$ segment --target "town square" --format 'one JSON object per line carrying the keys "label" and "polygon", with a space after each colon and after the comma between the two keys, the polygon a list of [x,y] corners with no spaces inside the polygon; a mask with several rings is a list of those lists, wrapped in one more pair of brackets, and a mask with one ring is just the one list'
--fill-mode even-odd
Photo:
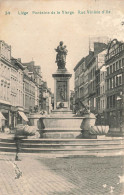
{"label": "town square", "polygon": [[56,1],[52,0],[48,2],[40,0],[35,1],[31,0],[18,1],[16,0],[11,5],[11,0],[3,1],[0,2],[0,26],[2,27],[0,31],[0,195],[103,195],[124,195],[124,66],[123,9],[124,2],[113,0],[109,3],[99,0],[74,2]]}

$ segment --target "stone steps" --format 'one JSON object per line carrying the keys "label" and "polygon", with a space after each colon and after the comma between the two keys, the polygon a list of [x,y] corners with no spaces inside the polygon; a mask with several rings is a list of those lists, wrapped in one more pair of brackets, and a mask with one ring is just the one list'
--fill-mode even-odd
{"label": "stone steps", "polygon": [[13,143],[15,141],[13,139],[9,138],[0,138],[0,143],[4,142],[9,143]]}
{"label": "stone steps", "polygon": [[[112,144],[116,144],[116,143],[120,144],[124,144],[124,138],[117,138],[119,137],[115,138],[114,137],[110,138],[112,137],[107,137],[100,139],[42,139],[44,138],[38,139],[31,139],[31,137],[28,137],[28,139],[23,139],[23,142],[26,143],[38,143],[36,144],[40,143],[43,144],[41,143],[46,144],[46,143],[49,144],[65,144],[63,143],[68,144],[92,144],[94,145],[96,143],[101,144],[99,143],[110,144],[108,143]],[[14,143],[14,139],[12,139],[14,138],[10,139],[2,138],[4,139],[0,139],[0,143],[4,142],[5,143]]]}
{"label": "stone steps", "polygon": [[[65,148],[63,149],[72,148],[81,148],[79,149],[87,148],[98,147],[98,148],[102,146],[107,147],[112,146],[116,146],[114,147],[120,146],[120,144],[120,143],[96,143],[92,144],[94,143],[90,144],[86,143],[81,143],[67,144],[69,143],[65,144],[67,143],[62,144],[58,143],[59,144],[51,143],[53,144],[39,143],[28,143],[22,142],[22,148],[45,148],[43,149],[48,148]],[[15,147],[15,143],[10,143],[2,142],[1,144],[0,142],[0,147]],[[121,144],[121,146],[123,146],[124,148],[124,144]]]}
{"label": "stone steps", "polygon": [[[102,148],[91,148],[87,149],[89,148],[77,149],[52,149],[54,148],[50,149],[34,148],[29,149],[31,148],[24,148],[18,153],[48,153],[63,154],[71,153],[72,154],[77,154],[81,153],[79,154],[89,153],[89,152],[93,154],[94,153],[106,153],[110,152],[114,154],[114,152],[124,152],[124,147],[114,147],[104,148],[100,147]],[[10,148],[2,147],[0,149],[1,152],[16,152],[16,148],[12,148],[14,147]]]}
{"label": "stone steps", "polygon": [[107,137],[104,139],[29,139],[31,138],[27,139],[24,139],[24,142],[27,143],[35,143],[39,144],[37,143],[50,144],[88,144],[86,145],[94,144],[92,145],[97,144],[103,143],[106,144],[104,143],[108,144],[110,143],[111,144],[124,144],[124,139],[122,138],[113,138]]}
{"label": "stone steps", "polygon": [[[103,139],[99,140],[93,139],[92,140],[88,139],[71,139],[73,140],[67,139],[23,139],[21,145],[21,149],[20,153],[48,153],[63,154],[67,154],[67,153],[71,154],[75,154],[75,155],[80,153],[82,154],[86,154],[93,153],[93,154],[97,153],[124,152],[124,139],[120,138],[106,138],[108,139]],[[0,139],[0,151],[3,152],[16,152],[16,146],[13,139]]]}

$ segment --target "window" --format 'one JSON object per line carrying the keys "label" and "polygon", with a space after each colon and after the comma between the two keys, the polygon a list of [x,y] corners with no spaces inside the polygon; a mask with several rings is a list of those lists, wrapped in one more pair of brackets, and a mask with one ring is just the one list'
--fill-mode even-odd
{"label": "window", "polygon": [[120,70],[122,63],[121,65],[121,60],[119,60],[119,68]]}
{"label": "window", "polygon": [[115,70],[115,62],[113,65],[113,73]]}
{"label": "window", "polygon": [[96,84],[98,84],[98,74],[96,77]]}
{"label": "window", "polygon": [[124,66],[124,58],[122,58],[122,66]]}
{"label": "window", "polygon": [[93,88],[93,82],[91,82],[91,91]]}
{"label": "window", "polygon": [[102,80],[102,72],[101,74],[101,82]]}
{"label": "window", "polygon": [[98,82],[100,82],[100,73],[98,76]]}
{"label": "window", "polygon": [[92,75],[94,78],[94,67],[92,70]]}
{"label": "window", "polygon": [[109,108],[109,102],[110,98],[108,96],[107,98],[107,108]]}
{"label": "window", "polygon": [[110,96],[110,106],[111,108],[113,104],[112,103],[112,96]]}
{"label": "window", "polygon": [[118,76],[116,76],[116,86],[118,86]]}
{"label": "window", "polygon": [[98,90],[98,94],[100,95],[100,87]]}
{"label": "window", "polygon": [[109,90],[109,78],[107,81],[107,90]]}
{"label": "window", "polygon": [[116,87],[115,82],[115,77],[113,77],[113,88]]}
{"label": "window", "polygon": [[109,67],[107,67],[107,75],[109,75]]}
{"label": "window", "polygon": [[118,70],[118,60],[116,63],[116,70]]}
{"label": "window", "polygon": [[113,87],[113,77],[112,79],[112,89]]}
{"label": "window", "polygon": [[110,67],[110,75],[112,72],[112,64]]}
{"label": "window", "polygon": [[98,110],[100,110],[100,102],[98,102]]}
{"label": "window", "polygon": [[95,89],[95,79],[94,81],[94,91]]}
{"label": "window", "polygon": [[96,91],[98,97],[98,88]]}
{"label": "window", "polygon": [[112,87],[112,78],[110,78],[110,90]]}
{"label": "window", "polygon": [[101,110],[102,108],[102,99],[101,101]]}
{"label": "window", "polygon": [[92,78],[92,69],[91,71],[91,80]]}
{"label": "window", "polygon": [[119,75],[118,77],[118,81],[119,85],[122,85],[122,75]]}
{"label": "window", "polygon": [[104,79],[104,71],[103,73],[103,81]]}
{"label": "window", "polygon": [[104,99],[103,101],[103,109],[104,107]]}
{"label": "window", "polygon": [[113,95],[113,107],[115,107],[115,95]]}
{"label": "window", "polygon": [[94,77],[95,75],[95,66],[94,68]]}

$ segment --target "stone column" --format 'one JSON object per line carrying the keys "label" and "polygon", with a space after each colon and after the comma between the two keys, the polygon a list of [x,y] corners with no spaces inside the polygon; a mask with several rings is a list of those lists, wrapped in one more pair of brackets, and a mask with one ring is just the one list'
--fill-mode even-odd
{"label": "stone column", "polygon": [[16,117],[14,112],[14,114],[13,121],[14,119],[13,123],[15,129],[16,123]]}
{"label": "stone column", "polygon": [[56,108],[56,82],[57,82],[56,78],[54,78],[54,111]]}
{"label": "stone column", "polygon": [[67,83],[67,94],[68,106],[69,111],[70,109],[70,90],[69,79],[71,78],[68,78]]}
{"label": "stone column", "polygon": [[8,123],[9,127],[11,123],[11,114],[9,110],[8,112]]}

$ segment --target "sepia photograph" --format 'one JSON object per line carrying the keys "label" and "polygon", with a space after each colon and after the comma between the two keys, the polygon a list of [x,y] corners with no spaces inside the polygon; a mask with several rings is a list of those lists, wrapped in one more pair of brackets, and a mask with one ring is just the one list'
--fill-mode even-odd
{"label": "sepia photograph", "polygon": [[124,0],[119,0],[53,0],[0,0],[0,195],[124,195]]}

